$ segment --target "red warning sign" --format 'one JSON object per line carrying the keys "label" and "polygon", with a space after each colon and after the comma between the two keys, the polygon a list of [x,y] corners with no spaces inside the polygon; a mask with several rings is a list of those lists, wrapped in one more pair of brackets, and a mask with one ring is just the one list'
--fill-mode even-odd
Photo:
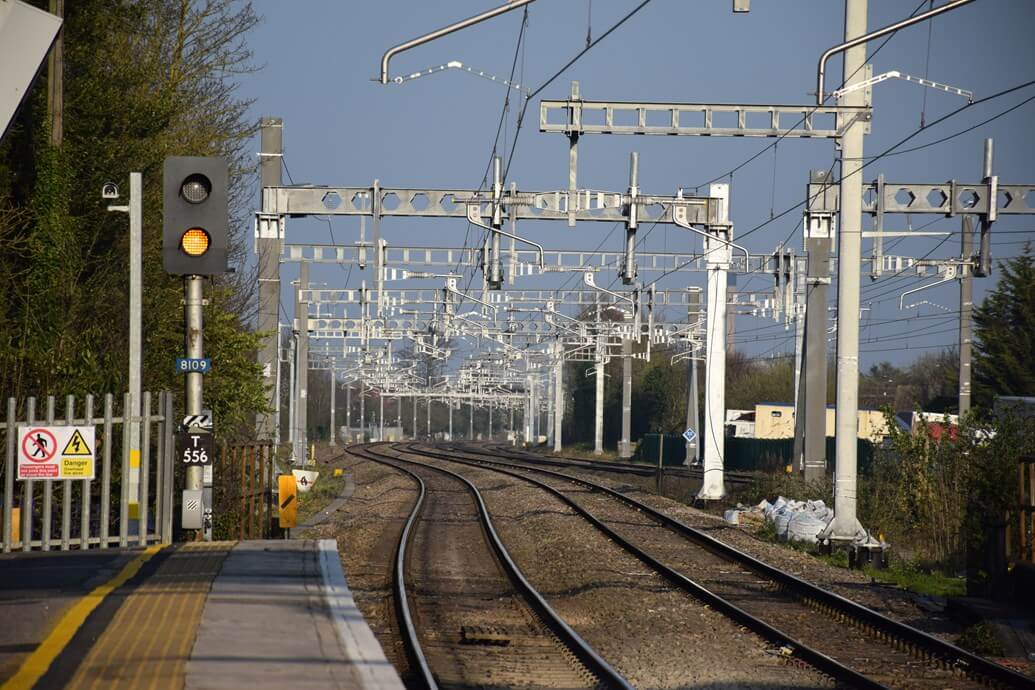
{"label": "red warning sign", "polygon": [[48,428],[33,428],[23,435],[22,445],[23,457],[32,462],[43,463],[49,462],[57,452],[57,443],[54,435]]}

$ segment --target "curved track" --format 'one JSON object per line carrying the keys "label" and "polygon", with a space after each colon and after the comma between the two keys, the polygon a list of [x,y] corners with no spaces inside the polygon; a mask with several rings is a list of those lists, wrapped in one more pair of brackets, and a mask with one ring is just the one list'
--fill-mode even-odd
{"label": "curved track", "polygon": [[[565,501],[591,523],[673,584],[715,607],[762,636],[783,645],[785,652],[844,682],[860,687],[962,688],[989,685],[1035,688],[1035,681],[763,563],[624,494],[592,481],[537,466],[507,462],[481,448],[458,448],[467,458],[411,446],[413,452],[432,458],[492,469],[534,484]],[[771,625],[771,619],[795,625],[793,636]],[[701,547],[692,555],[685,553],[687,540]],[[530,476],[529,472],[548,478],[548,482]],[[524,454],[508,459],[526,461]]]}
{"label": "curved track", "polygon": [[[631,688],[630,684],[601,658],[552,608],[525,578],[501,542],[478,489],[470,481],[455,472],[387,454],[378,445],[350,449],[355,456],[387,465],[411,477],[419,485],[419,496],[404,527],[395,556],[393,590],[401,634],[415,683],[427,688],[519,684],[526,687],[594,687]],[[441,561],[455,561],[448,572],[435,566]],[[503,627],[477,623],[484,621],[505,622]],[[483,536],[479,546],[475,531]]]}

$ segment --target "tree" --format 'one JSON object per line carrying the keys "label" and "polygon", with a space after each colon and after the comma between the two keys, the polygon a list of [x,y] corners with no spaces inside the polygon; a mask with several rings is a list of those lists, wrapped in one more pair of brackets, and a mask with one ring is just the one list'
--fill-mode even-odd
{"label": "tree", "polygon": [[989,408],[995,395],[1035,395],[1035,259],[1029,242],[1020,256],[1000,265],[1001,274],[996,287],[974,311],[976,346],[974,356],[974,384],[976,404]]}
{"label": "tree", "polygon": [[182,283],[161,270],[161,167],[166,155],[224,155],[231,163],[233,230],[231,257],[239,272],[215,279],[207,289],[205,348],[215,366],[206,380],[206,405],[214,409],[223,431],[247,422],[264,403],[261,372],[253,361],[258,337],[247,328],[254,309],[253,276],[242,270],[250,221],[246,209],[254,160],[245,149],[255,129],[247,117],[248,102],[236,96],[235,75],[251,69],[245,34],[259,21],[247,0],[82,0],[68,4],[64,26],[64,138],[58,145],[49,138],[45,77],[37,80],[0,150],[0,286],[8,297],[0,306],[0,391],[13,397],[114,392],[125,390],[127,371],[128,224],[124,215],[108,213],[97,192],[105,181],[124,180],[128,171],[143,171],[144,389],[180,389],[182,382],[170,365],[183,351]]}

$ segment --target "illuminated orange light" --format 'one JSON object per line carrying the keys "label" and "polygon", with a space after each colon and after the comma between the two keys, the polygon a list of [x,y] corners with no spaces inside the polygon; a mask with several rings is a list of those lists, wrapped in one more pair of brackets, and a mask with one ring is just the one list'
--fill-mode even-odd
{"label": "illuminated orange light", "polygon": [[194,257],[200,256],[208,250],[210,241],[208,233],[200,228],[191,228],[182,235],[181,240],[181,246],[184,252],[188,255]]}

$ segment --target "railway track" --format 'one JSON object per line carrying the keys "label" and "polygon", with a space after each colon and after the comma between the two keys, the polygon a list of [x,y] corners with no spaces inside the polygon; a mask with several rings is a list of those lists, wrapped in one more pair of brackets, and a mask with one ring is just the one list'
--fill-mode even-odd
{"label": "railway track", "polygon": [[[549,456],[498,445],[487,445],[486,448],[493,453],[509,456],[527,463],[559,468],[578,469],[622,475],[630,475],[646,478],[654,478],[657,474],[656,466],[645,463],[626,463],[592,460],[562,456]],[[665,466],[663,471],[666,477],[689,479],[700,481],[703,477],[703,469],[699,467],[677,466]],[[750,484],[753,480],[752,474],[741,472],[724,472],[724,482],[731,485]]]}
{"label": "railway track", "polygon": [[[406,450],[428,457],[497,471],[533,484],[564,501],[597,528],[644,563],[658,571],[671,584],[713,606],[765,638],[779,644],[784,652],[853,687],[939,688],[1010,687],[1035,688],[1034,680],[973,654],[765,564],[630,497],[592,481],[525,462],[524,454],[503,458],[484,449],[463,447],[446,452],[410,445]],[[790,633],[771,624],[778,620]],[[688,541],[700,548],[687,551]]]}
{"label": "railway track", "polygon": [[412,479],[418,485],[418,496],[402,530],[394,558],[392,588],[399,630],[408,663],[410,686],[427,688],[452,687],[632,688],[629,684],[556,614],[540,593],[528,582],[499,538],[482,496],[472,482],[448,469],[417,463],[385,452],[384,447],[368,446],[349,450],[358,457],[392,467]]}

